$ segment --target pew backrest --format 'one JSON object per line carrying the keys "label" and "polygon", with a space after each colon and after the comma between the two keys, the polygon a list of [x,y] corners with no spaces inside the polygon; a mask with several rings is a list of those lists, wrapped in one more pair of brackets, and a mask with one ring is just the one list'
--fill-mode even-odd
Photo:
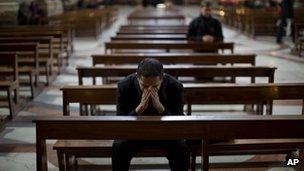
{"label": "pew backrest", "polygon": [[188,41],[144,41],[138,40],[140,41],[135,41],[131,40],[133,41],[116,41],[106,42],[105,45],[105,53],[107,53],[109,49],[110,51],[121,49],[119,50],[126,49],[130,50],[147,49],[157,49],[166,50],[166,52],[170,52],[170,50],[193,50],[199,52],[218,52],[218,50],[230,50],[232,54],[234,51],[234,43],[228,42],[221,42],[207,43]]}
{"label": "pew backrest", "polygon": [[30,56],[31,57],[34,59],[34,66],[37,70],[39,67],[39,60],[38,62],[39,55],[38,46],[39,48],[39,43],[0,43],[0,52],[17,52],[21,55],[29,53],[31,53]]}
{"label": "pew backrest", "polygon": [[[275,67],[259,66],[226,66],[168,66],[164,65],[164,72],[173,76],[177,78],[182,77],[197,77],[201,78],[220,77],[233,77],[232,82],[235,82],[235,77],[251,77],[251,83],[254,83],[256,77],[264,77],[268,78],[268,82],[273,83],[274,81],[274,74],[276,69]],[[126,77],[126,76],[136,72],[138,66],[127,66],[118,65],[114,66],[109,66],[87,67],[77,67],[79,85],[83,85],[83,78],[92,78],[95,80],[96,77],[102,77],[105,84],[108,77]],[[93,85],[97,82],[93,81]]]}
{"label": "pew backrest", "polygon": [[40,53],[44,50],[47,50],[48,57],[51,59],[53,59],[53,37],[49,36],[47,37],[0,37],[0,44],[11,43],[39,43],[38,49],[39,49],[43,50],[38,52]]}
{"label": "pew backrest", "polygon": [[187,53],[183,54],[173,53],[162,53],[160,54],[104,54],[92,54],[92,60],[93,66],[101,64],[106,65],[110,65],[133,64],[138,64],[142,60],[148,57],[154,58],[158,60],[163,64],[192,64],[196,65],[219,64],[244,64],[255,65],[255,60],[256,54],[220,54],[222,55],[216,54],[205,54]]}
{"label": "pew backrest", "polygon": [[[0,65],[1,69],[0,70],[0,75],[3,76],[12,76],[13,79],[11,80],[14,82],[19,82],[18,79],[18,53],[12,52],[0,52],[0,61],[1,59]],[[13,72],[11,73],[6,72],[6,70],[7,68],[12,69]],[[1,71],[4,70],[4,72]]]}
{"label": "pew backrest", "polygon": [[[263,83],[251,84],[244,84],[240,85],[236,84],[188,84],[184,84],[184,97],[187,108],[187,114],[191,115],[191,105],[196,104],[262,104],[272,106],[273,100],[304,100],[304,83],[275,83],[267,84]],[[117,85],[110,85],[76,86],[65,86],[61,88],[63,95],[63,115],[69,115],[69,103],[91,104],[95,105],[108,104],[116,105]],[[270,109],[266,114],[272,114]],[[302,104],[302,114],[304,112]]]}

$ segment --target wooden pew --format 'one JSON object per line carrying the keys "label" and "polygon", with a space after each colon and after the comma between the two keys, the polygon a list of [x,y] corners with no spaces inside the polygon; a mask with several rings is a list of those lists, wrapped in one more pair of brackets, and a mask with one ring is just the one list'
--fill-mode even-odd
{"label": "wooden pew", "polygon": [[250,16],[249,20],[249,24],[250,24],[246,31],[247,31],[248,34],[254,37],[254,36],[267,35],[271,35],[271,36],[275,35],[276,30],[275,21],[276,23],[276,18],[275,13],[271,11],[270,12],[262,11],[258,11],[256,12],[251,12]]}
{"label": "wooden pew", "polygon": [[54,44],[53,48],[57,50],[56,53],[60,54],[61,53],[68,53],[68,39],[69,39],[64,31],[50,30],[37,29],[29,30],[14,30],[10,31],[10,29],[2,29],[2,32],[0,33],[0,37],[35,37],[48,36],[52,36],[54,40]]}
{"label": "wooden pew", "polygon": [[[275,67],[243,67],[245,66],[240,67],[236,67],[232,66],[233,67],[221,66],[172,66],[168,65],[170,66],[165,66],[165,73],[169,74],[177,78],[182,77],[197,77],[201,78],[226,77],[231,77],[230,82],[235,82],[236,77],[251,77],[251,83],[255,83],[255,79],[258,77],[266,77],[269,83],[274,83],[274,73],[276,69]],[[78,75],[78,84],[83,86],[83,78],[92,78],[93,82],[93,85],[96,85],[96,78],[101,77],[102,79],[102,84],[106,84],[114,81],[107,80],[110,77],[124,77],[128,75],[136,72],[137,66],[119,66],[114,66],[89,67],[77,67]],[[210,80],[206,82],[215,82],[217,81]],[[191,80],[191,82],[200,82],[195,80]]]}
{"label": "wooden pew", "polygon": [[86,9],[70,11],[66,12],[62,14],[56,15],[51,16],[46,19],[49,25],[64,25],[68,24],[73,25],[75,29],[75,33],[77,37],[88,36],[93,36],[97,38],[101,33],[102,29],[103,29],[113,23],[117,18],[117,8],[110,7],[112,8],[92,9]]}
{"label": "wooden pew", "polygon": [[134,34],[154,34],[152,35],[159,34],[175,34],[186,35],[187,33],[187,31],[185,30],[181,30],[177,29],[179,30],[122,30],[117,32],[117,35],[123,35],[127,34],[125,35]]}
{"label": "wooden pew", "polygon": [[[19,90],[18,69],[18,60],[17,53],[7,52],[0,52],[0,61],[1,59],[0,66],[0,79],[1,77],[0,84],[0,89],[1,91],[5,91],[6,95],[5,99],[1,99],[0,107],[8,107],[9,109],[9,119],[12,119],[14,115],[18,112],[17,106],[19,103]],[[1,116],[0,123],[0,133],[2,128],[3,130],[4,128],[4,122],[5,118]]]}
{"label": "wooden pew", "polygon": [[[280,155],[285,154],[289,155],[290,152],[296,152],[294,146],[303,146],[304,139],[289,139],[285,140],[281,139],[268,140],[262,139],[252,139],[248,140],[239,139],[230,141],[229,143],[217,143],[210,145],[209,152],[210,156],[237,155],[256,155],[260,154],[263,155],[276,154]],[[112,156],[112,148],[113,140],[59,140],[54,144],[53,149],[57,151],[57,158],[65,158],[65,162],[64,160],[58,161],[60,169],[66,168],[66,170],[71,170],[75,169],[84,170],[95,167],[97,169],[100,165],[95,165],[91,167],[87,165],[78,164],[78,159],[83,158],[108,158]],[[209,168],[243,168],[247,167],[250,168],[283,166],[285,161],[264,161],[258,162],[259,161],[255,162],[221,163],[211,163]],[[165,153],[161,149],[153,148],[143,149],[134,157],[164,157]],[[189,144],[191,152],[193,152],[195,156],[200,156],[201,150],[201,146]],[[191,171],[195,171],[197,167],[197,163],[192,161],[191,162]]]}
{"label": "wooden pew", "polygon": [[[54,31],[59,31],[63,32],[63,42],[65,49],[66,47],[69,54],[70,54],[74,52],[74,45],[73,45],[75,37],[75,30],[73,26],[74,25],[20,25],[18,26],[0,26],[0,31],[8,31],[13,32],[11,31],[18,32],[35,32]],[[56,39],[54,38],[53,42],[60,46],[60,39]]]}
{"label": "wooden pew", "polygon": [[[259,104],[258,114],[263,114],[263,106],[267,106],[266,114],[272,114],[273,100],[304,100],[304,85],[301,83],[274,83],[268,84],[258,83],[256,84],[184,84],[184,95],[187,107],[187,114],[191,116],[191,106],[194,104]],[[86,105],[111,104],[111,105],[116,104],[116,85],[92,85],[90,86],[65,86],[61,88],[63,95],[63,115],[65,116],[69,115],[69,103],[78,103]],[[303,109],[302,113],[304,113]]]}
{"label": "wooden pew", "polygon": [[[236,77],[251,77],[251,83],[254,83],[256,77],[268,77],[268,82],[273,83],[274,81],[274,73],[276,69],[275,67],[264,67],[260,66],[256,67],[255,66],[251,67],[247,67],[225,66],[164,66],[164,72],[173,76],[177,78],[180,77],[198,77],[202,78],[219,77],[229,77],[234,78],[230,81],[234,83]],[[93,84],[97,84],[95,78],[102,77],[104,82],[103,84],[107,83],[107,77],[124,77],[131,74],[136,72],[138,66],[121,66],[115,65],[117,66],[111,66],[89,67],[77,67],[79,85],[83,85],[83,78],[93,78]]]}
{"label": "wooden pew", "polygon": [[107,54],[108,50],[112,51],[110,52],[112,53],[117,51],[114,50],[123,50],[121,49],[128,50],[149,49],[149,50],[153,49],[164,50],[167,52],[169,52],[174,49],[177,50],[193,50],[203,52],[218,52],[218,50],[230,50],[232,54],[234,50],[234,43],[227,42],[223,43],[219,42],[213,43],[204,43],[200,42],[184,41],[112,41],[110,42],[106,42],[105,45],[105,53]]}
{"label": "wooden pew", "polygon": [[120,29],[123,30],[125,29],[128,30],[132,29],[133,30],[144,30],[149,29],[147,30],[155,29],[153,30],[161,29],[159,30],[168,29],[182,29],[186,30],[188,29],[188,25],[124,25],[120,26]]}
{"label": "wooden pew", "polygon": [[[276,22],[278,18],[276,11],[278,9],[274,8],[269,8],[271,9],[245,9],[246,20],[245,23],[247,27],[245,28],[247,32],[248,33],[253,36],[260,35],[275,35],[276,31]],[[297,7],[295,8],[294,9],[294,19],[292,19],[296,22],[303,23],[304,19],[303,15],[304,13],[304,8],[302,7]]]}
{"label": "wooden pew", "polygon": [[[51,76],[53,75],[53,62],[54,64],[53,57],[53,38],[51,37],[6,37],[4,38],[0,37],[0,44],[3,43],[26,43],[24,42],[31,43],[39,43],[38,49],[39,49],[38,53],[39,57],[38,61],[39,63],[39,69],[40,73],[43,73],[46,77],[46,85],[50,85],[49,84],[51,80]],[[20,53],[18,63],[19,61],[19,66],[30,65],[28,64],[33,63],[33,60],[27,57],[28,54],[21,55]],[[43,71],[45,72],[40,72]]]}
{"label": "wooden pew", "polygon": [[[217,84],[213,85],[205,84],[191,84],[185,85],[186,91],[187,91],[185,97],[187,104],[187,114],[191,116],[191,105],[196,104],[258,104],[257,114],[264,114],[263,109],[266,105],[266,114],[270,115],[273,113],[272,108],[273,104],[273,100],[303,100],[304,94],[304,85],[301,83],[273,83],[269,84],[261,83],[248,85],[236,84]],[[304,109],[302,104],[302,114],[304,114]],[[205,97],[207,98],[200,98]]]}
{"label": "wooden pew", "polygon": [[163,28],[168,29],[181,28],[183,29],[188,28],[188,25],[137,25],[133,24],[131,25],[121,25],[120,28],[123,29],[140,29],[144,28],[142,29],[148,28],[148,29],[152,28],[156,29],[154,28],[161,28],[161,29]]}
{"label": "wooden pew", "polygon": [[[141,27],[125,28],[121,28],[117,31],[120,32],[145,32],[143,33],[148,32],[153,32],[157,31],[168,32],[182,32],[187,33],[188,29],[187,28],[177,27],[173,27],[169,28],[171,27],[160,26],[159,28],[153,27]],[[186,35],[185,33],[184,35]]]}
{"label": "wooden pew", "polygon": [[75,36],[78,37],[87,37],[85,36],[98,38],[98,37],[101,33],[102,27],[104,27],[105,23],[103,23],[103,18],[99,16],[96,16],[96,11],[92,10],[75,10],[73,11],[65,12],[65,13],[57,15],[50,16],[48,19],[48,23],[51,25],[59,25],[67,23],[75,26]]}
{"label": "wooden pew", "polygon": [[133,34],[128,35],[122,34],[123,35],[119,35],[112,37],[111,38],[112,41],[123,40],[187,40],[187,37],[188,36],[179,34],[175,35],[173,34],[169,35],[163,34],[156,35],[148,34],[150,35],[141,34],[135,35],[137,34],[131,35]]}
{"label": "wooden pew", "polygon": [[185,16],[181,14],[179,10],[167,9],[149,9],[145,8],[147,9],[137,9],[132,12],[127,18],[129,22],[129,24],[132,24],[144,21],[145,22],[149,21],[152,23],[160,23],[160,21],[165,21],[169,22],[174,21],[177,23],[182,24],[184,24],[185,20]]}
{"label": "wooden pew", "polygon": [[277,19],[276,9],[274,8],[262,9],[252,9],[246,8],[240,7],[242,8],[235,7],[237,8],[226,8],[222,9],[224,16],[220,16],[220,20],[224,23],[228,25],[236,28],[248,35],[253,37],[258,36],[265,35],[269,35],[273,36],[274,35],[276,31],[275,27],[276,27],[275,23]]}
{"label": "wooden pew", "polygon": [[254,66],[255,64],[255,60],[256,54],[224,54],[218,55],[220,54],[190,53],[159,53],[153,54],[148,54],[92,54],[92,60],[93,66],[99,65],[101,64],[106,65],[110,65],[133,64],[138,64],[142,60],[148,57],[154,58],[160,61],[163,65],[170,64],[191,64],[195,65],[220,64],[232,64],[230,65],[239,64],[248,64]]}
{"label": "wooden pew", "polygon": [[[4,44],[0,44],[0,52],[18,52],[19,55],[27,55],[31,60],[32,58],[32,63],[29,63],[28,65],[21,67],[18,68],[19,76],[23,75],[29,77],[29,80],[20,80],[20,77],[19,79],[19,83],[29,85],[31,90],[31,98],[34,98],[37,94],[35,90],[35,86],[38,86],[39,78],[39,55],[38,48],[39,44],[37,43],[8,43]],[[35,80],[33,82],[33,78],[34,76]]]}
{"label": "wooden pew", "polygon": [[[268,78],[269,83],[274,83],[274,73],[276,69],[275,67],[261,67],[263,66],[256,67],[240,66],[242,67],[212,66],[172,66],[168,65],[170,66],[165,66],[165,72],[179,79],[179,77],[213,78],[214,77],[230,77],[230,82],[235,83],[237,77],[251,77],[251,83],[255,83],[255,79],[258,77],[264,77]],[[96,78],[102,78],[102,84],[112,83],[117,81],[120,79],[109,80],[108,77],[124,77],[128,75],[136,72],[137,66],[119,66],[110,66],[88,67],[77,67],[78,73],[78,81],[79,85],[83,85],[83,78],[92,78],[92,84],[96,86]],[[195,80],[186,80],[188,82],[194,82],[196,83],[201,81]],[[116,63],[107,63],[105,59],[102,64],[118,64]],[[206,82],[216,82],[215,80],[210,81],[210,80]],[[179,80],[182,81],[186,81],[184,79]],[[92,65],[95,66],[96,62]]]}
{"label": "wooden pew", "polygon": [[60,73],[60,69],[63,65],[63,63],[64,57],[67,61],[67,55],[64,55],[67,53],[67,49],[64,46],[64,41],[63,32],[59,31],[54,31],[32,32],[11,32],[7,31],[9,32],[2,32],[0,33],[0,37],[30,37],[51,36],[55,38],[55,39],[59,39],[60,43],[60,45],[56,46],[54,44],[53,49],[53,54],[55,59],[55,64],[57,64],[58,68],[58,73]]}
{"label": "wooden pew", "polygon": [[96,55],[92,55],[93,66],[100,65],[110,65],[133,64],[137,64],[146,57],[150,57],[158,59],[161,63],[170,65],[173,64],[208,65],[215,65],[220,64],[224,65],[229,64],[233,65],[237,64],[253,66],[255,65],[255,54],[245,54],[247,55],[239,54],[225,54],[221,55],[215,54],[210,54],[188,53],[158,53],[156,54],[118,54]]}
{"label": "wooden pew", "polygon": [[185,17],[182,15],[175,14],[171,15],[131,15],[127,17],[127,19],[129,22],[131,24],[135,22],[137,21],[135,20],[152,20],[156,23],[160,20],[176,20],[182,24],[184,24],[185,20]]}
{"label": "wooden pew", "polygon": [[[50,139],[69,140],[98,140],[121,139],[138,140],[138,137],[143,140],[166,140],[179,139],[202,140],[202,145],[199,150],[202,157],[201,169],[205,171],[209,170],[209,157],[216,148],[211,148],[214,146],[208,142],[212,140],[235,139],[264,139],[268,140],[279,139],[287,140],[297,138],[304,138],[304,116],[284,116],[162,116],[144,116],[140,117],[128,116],[123,116],[119,117],[115,116],[83,117],[57,117],[37,119],[33,121],[36,125],[36,136],[37,170],[42,171],[47,171],[47,159],[46,140]],[[289,145],[289,149],[303,149],[303,140],[298,143],[275,143],[268,146],[268,148],[272,147],[276,149],[286,149],[286,144]],[[67,156],[58,153],[58,157],[59,163],[63,163]],[[261,146],[261,150],[266,148]],[[91,150],[95,154],[96,150]],[[234,150],[239,149],[235,147]]]}
{"label": "wooden pew", "polygon": [[295,41],[294,50],[298,52],[298,56],[301,57],[302,52],[304,49],[304,24],[302,23],[296,23],[295,26]]}
{"label": "wooden pew", "polygon": [[[255,9],[239,7],[221,7],[220,12],[216,12],[218,14],[222,13],[222,15],[218,15],[221,22],[230,26],[234,27],[247,34],[253,37],[255,36],[264,35],[274,35],[276,32],[276,22],[278,18],[277,14],[277,10],[274,6],[274,8],[267,8]],[[294,10],[294,19],[293,19],[295,23],[303,23],[304,19],[303,15],[304,13],[304,8],[302,7],[295,7]]]}

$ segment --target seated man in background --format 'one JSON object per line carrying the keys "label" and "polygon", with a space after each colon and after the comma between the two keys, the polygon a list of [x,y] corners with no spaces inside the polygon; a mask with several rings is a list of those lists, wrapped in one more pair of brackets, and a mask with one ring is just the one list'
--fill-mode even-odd
{"label": "seated man in background", "polygon": [[188,28],[188,31],[187,36],[188,40],[198,41],[207,42],[223,41],[224,37],[223,36],[221,23],[216,19],[211,16],[212,9],[211,8],[211,2],[203,2],[201,5],[201,12],[200,16],[196,18],[192,21],[191,22]]}
{"label": "seated man in background", "polygon": [[[160,116],[167,115],[183,115],[183,87],[181,83],[171,76],[164,73],[163,66],[159,61],[155,59],[147,58],[140,62],[138,66],[137,72],[128,76],[118,84],[117,109],[117,115],[141,116],[145,115],[156,115]],[[113,150],[112,163],[113,171],[128,171],[132,157],[136,155],[139,150],[146,147],[155,147],[163,149],[167,158],[169,161],[169,165],[172,171],[187,171],[189,167],[189,152],[184,140],[148,141],[115,140],[113,144]]]}

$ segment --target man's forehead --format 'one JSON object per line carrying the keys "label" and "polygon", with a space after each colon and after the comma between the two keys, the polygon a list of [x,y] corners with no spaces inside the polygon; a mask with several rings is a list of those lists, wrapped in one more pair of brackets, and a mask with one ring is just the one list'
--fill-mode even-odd
{"label": "man's forehead", "polygon": [[208,6],[202,6],[201,9],[211,10],[210,9],[212,8]]}
{"label": "man's forehead", "polygon": [[140,81],[141,84],[148,86],[158,85],[160,83],[161,79],[158,75],[157,77],[140,77],[139,81]]}

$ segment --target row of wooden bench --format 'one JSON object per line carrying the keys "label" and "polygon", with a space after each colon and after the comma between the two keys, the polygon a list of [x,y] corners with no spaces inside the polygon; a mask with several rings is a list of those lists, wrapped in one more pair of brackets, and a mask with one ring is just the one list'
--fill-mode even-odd
{"label": "row of wooden bench", "polygon": [[[17,99],[13,105],[11,98],[11,93],[7,95],[7,99],[4,99],[4,103],[10,102],[8,106],[10,115],[9,116],[10,120],[20,109],[21,102],[18,105],[19,99],[19,83],[21,87],[24,85],[30,87],[30,97],[33,98],[38,95],[42,87],[40,83],[41,75],[45,76],[45,85],[49,85],[64,66],[64,60],[67,65],[68,58],[73,52],[73,29],[69,26],[4,26],[0,28],[1,31],[0,36],[0,50],[2,59],[5,59],[13,61],[17,61],[17,66],[12,63],[9,65],[2,65],[0,72],[4,81],[8,84],[11,83],[9,77],[15,76],[14,70],[18,72],[17,77],[13,77],[17,83],[13,84],[16,90],[15,95]],[[18,58],[15,60],[15,55]]]}
{"label": "row of wooden bench", "polygon": [[[124,29],[132,34],[128,40],[129,34],[124,34],[124,39],[117,42],[113,39],[110,43],[106,43],[106,51],[111,48],[111,54],[99,55],[92,55],[93,67],[77,67],[79,80],[79,86],[65,86],[61,88],[63,95],[63,118],[44,118],[36,120],[37,142],[37,170],[47,170],[46,145],[46,139],[58,139],[53,148],[57,150],[59,167],[60,170],[72,170],[77,164],[75,158],[88,157],[110,157],[112,153],[112,139],[136,139],[140,137],[144,140],[177,139],[202,140],[202,144],[189,145],[191,152],[191,170],[196,170],[195,156],[202,156],[202,170],[209,170],[209,155],[251,154],[288,154],[301,148],[300,157],[303,158],[303,139],[292,139],[304,137],[300,127],[303,117],[299,116],[263,117],[243,115],[239,116],[228,115],[222,116],[152,117],[125,117],[111,116],[95,117],[89,116],[69,117],[70,103],[80,103],[80,115],[88,115],[89,111],[95,114],[96,105],[116,105],[117,85],[107,84],[107,77],[114,77],[125,76],[136,71],[135,66],[121,66],[121,64],[136,64],[144,58],[149,57],[157,58],[164,64],[175,64],[171,66],[165,66],[165,71],[175,76],[228,76],[234,78],[230,81],[235,82],[234,77],[242,76],[251,77],[251,83],[255,82],[254,77],[267,77],[270,84],[184,84],[184,97],[187,108],[187,114],[191,116],[193,104],[257,104],[257,114],[263,115],[265,105],[267,114],[272,114],[274,100],[302,100],[303,105],[304,83],[290,83],[282,84],[274,83],[274,77],[275,67],[255,67],[255,55],[228,54],[230,55],[187,53],[155,53],[135,54],[125,53],[132,49],[168,49],[166,50],[183,48],[203,51],[212,49],[214,53],[220,49],[218,44],[199,44],[165,40],[171,38],[170,28],[178,26],[161,26],[165,30],[155,31],[149,26],[135,26],[136,22],[131,22],[132,25],[122,26],[120,32]],[[163,156],[163,152],[158,149],[145,149],[139,153],[137,157],[156,157]],[[86,77],[92,78],[94,84],[99,84],[93,80],[97,77],[102,77],[105,85],[82,85]],[[154,42],[152,36],[146,40],[145,30],[154,34],[163,33],[163,41]],[[210,144],[209,141],[234,139],[234,141]],[[213,66],[219,64],[230,64],[233,66]],[[137,11],[134,15],[140,18],[142,14]],[[248,64],[253,66],[238,66],[238,64]],[[118,49],[124,49],[123,53],[118,53]],[[110,141],[91,141],[96,139]],[[142,18],[149,20],[145,14]],[[148,15],[154,15],[152,10]],[[211,66],[201,66],[207,64]]]}
{"label": "row of wooden bench", "polygon": [[111,42],[105,42],[105,48],[106,54],[110,49],[112,53],[116,53],[121,52],[125,53],[130,52],[134,52],[134,50],[147,50],[147,49],[158,52],[162,52],[183,51],[188,50],[203,52],[218,52],[220,49],[223,53],[226,49],[232,53],[234,52],[234,43],[230,42],[207,43],[187,41],[187,26],[183,25],[170,25],[159,25],[155,26],[147,25],[123,25],[119,30],[116,36],[111,37]]}
{"label": "row of wooden bench", "polygon": [[234,52],[234,43],[229,42],[207,43],[187,41],[186,31],[174,30],[169,30],[158,28],[151,30],[122,30],[117,32],[117,36],[111,38],[111,42],[105,42],[105,51],[107,54],[110,49],[111,53],[116,53],[141,52],[137,50],[145,50],[145,51],[149,50],[152,52],[165,52],[184,51],[186,50],[204,52],[218,52],[220,49],[223,53],[226,49],[232,53]]}
{"label": "row of wooden bench", "polygon": [[[252,9],[241,7],[243,8],[231,7],[225,7],[227,8],[218,9],[216,12],[217,15],[223,23],[236,28],[248,35],[252,36],[253,37],[261,35],[265,36],[266,35],[272,35],[272,36],[276,34],[276,22],[278,18],[277,10],[275,8],[263,9]],[[303,23],[304,20],[303,15],[303,8],[295,8],[294,11],[294,22],[297,23]]]}
{"label": "row of wooden bench", "polygon": [[[274,100],[265,100],[266,96],[268,98],[272,95],[279,98],[278,93],[279,94],[284,94],[286,99],[303,99],[302,94],[295,98],[281,92],[279,91],[283,89],[276,90],[277,94],[275,95],[273,91],[273,87],[278,87],[278,85],[266,85],[269,93],[268,95],[255,96],[249,100],[250,96],[243,96],[243,94],[250,92],[254,95],[256,95],[262,92],[267,92],[267,90],[263,89],[265,85],[253,85],[260,88],[252,91],[252,85],[248,86],[250,87],[231,85],[228,89],[228,85],[209,86],[196,84],[189,85],[185,85],[186,94],[192,94],[185,96],[188,114],[191,114],[191,105],[194,104],[245,104],[250,104],[254,103],[263,104],[262,101],[272,101]],[[63,94],[64,113],[68,114],[70,103],[80,103],[84,108],[80,110],[82,115],[86,115],[88,111],[86,105],[91,104],[95,105],[102,104],[116,104],[116,85],[105,85],[103,86],[70,86],[72,87],[66,86],[62,88]],[[58,141],[54,147],[58,152],[60,167],[73,167],[72,163],[69,162],[72,156],[77,157],[107,157],[111,156],[111,141],[105,142],[86,141],[82,142],[64,141]],[[111,55],[92,55],[93,59],[93,64],[97,65],[104,64],[109,65],[122,64],[123,60],[130,64],[135,63],[144,58],[144,55],[135,56],[137,55],[109,54]],[[102,77],[113,76],[118,73],[116,76],[121,76],[119,70],[120,68],[122,72],[126,66],[121,67],[117,66],[113,67],[106,66],[102,68],[91,68],[79,67],[79,83],[81,84],[82,71],[86,72],[87,76],[93,77],[104,76]],[[196,57],[201,60],[197,63],[203,64],[205,59],[207,63],[212,63],[212,58],[218,59],[222,57],[214,54],[208,57],[208,54],[204,55],[200,54],[156,54],[147,56],[156,57],[160,60],[165,59],[165,63],[172,64],[177,64],[174,55],[180,55],[177,61],[183,60],[182,55],[186,62],[187,55]],[[227,63],[234,63],[231,61],[229,62],[229,57],[242,60],[242,55],[225,55]],[[285,90],[297,94],[301,88],[296,90],[291,87],[296,85],[293,85]],[[272,103],[273,102],[267,103],[267,113],[271,115]],[[151,153],[145,151],[138,156],[151,156]],[[92,149],[98,150],[99,154],[94,154],[88,151]],[[278,144],[277,140],[270,145],[277,146]],[[251,141],[255,145],[259,146],[258,141]],[[247,55],[248,58],[254,59],[254,55]],[[64,165],[62,162],[62,156],[66,159]],[[263,109],[260,105],[259,112],[263,112]],[[82,99],[84,94],[86,95],[86,100]],[[254,145],[249,143],[250,144],[244,144],[251,147]],[[251,59],[247,64],[254,63]],[[99,74],[95,72],[91,70],[98,70]],[[132,73],[135,67],[131,67]],[[201,97],[209,97],[203,100]],[[296,143],[302,143],[299,139]],[[191,72],[190,66],[187,71]],[[299,85],[299,87],[303,87],[303,85]],[[285,141],[287,145],[289,141]],[[284,99],[282,95],[280,98]],[[169,60],[171,55],[171,61]],[[101,62],[95,62],[99,60]],[[114,72],[115,69],[118,72]],[[106,73],[101,73],[103,71]]]}
{"label": "row of wooden bench", "polygon": [[[272,106],[273,100],[303,100],[304,84],[254,84],[248,85],[226,84],[212,84],[184,84],[185,90],[185,99],[187,106],[187,112],[189,115],[193,112],[191,106],[194,104],[259,104],[257,112],[263,115],[263,105],[266,105],[266,114],[272,114]],[[87,115],[89,109],[88,109],[86,105],[116,105],[116,85],[102,85],[98,86],[65,86],[61,89],[63,93],[63,109],[64,114],[69,115],[69,103],[80,103],[84,108],[80,108],[81,115]],[[89,157],[111,157],[111,141],[102,142],[98,141],[59,141],[53,146],[57,151],[61,168],[66,167],[68,171],[73,165],[72,158]],[[286,153],[291,152],[283,147],[285,146],[294,146],[296,144],[303,144],[303,139],[301,140],[273,140],[269,141],[265,140],[251,140],[242,141],[237,140],[232,143],[225,143],[222,149],[220,145],[213,148],[216,154],[249,154],[248,150],[251,150],[250,154],[268,153]],[[149,151],[150,150],[141,152],[138,156],[157,156],[162,156],[161,154],[154,151],[156,150]],[[197,153],[192,153],[193,157],[192,162],[192,168],[196,166],[193,163],[195,156],[200,154],[199,152]],[[102,75],[105,76],[113,76],[112,69],[109,75]],[[224,148],[231,149],[225,152]],[[200,151],[198,146],[195,151]],[[218,148],[223,150],[222,151],[217,151]],[[237,150],[236,148],[241,148],[241,150]],[[96,154],[89,151],[97,152]],[[302,114],[303,112],[303,105],[302,107]],[[84,99],[84,94],[86,98]]]}
{"label": "row of wooden bench", "polygon": [[[0,54],[2,58],[10,58],[11,65],[1,64],[0,73],[4,81],[1,90],[8,92],[7,97],[3,100],[3,104],[1,107],[9,107],[9,119],[12,119],[15,114],[17,114],[20,109],[21,104],[19,103],[19,83],[21,86],[25,85],[30,87],[30,97],[33,98],[41,92],[43,86],[39,85],[41,76],[45,76],[46,80],[44,85],[49,85],[54,79],[57,74],[68,65],[69,58],[74,51],[73,42],[75,38],[75,26],[70,23],[64,23],[57,25],[46,25],[24,26],[1,26],[0,29]],[[118,11],[113,8],[107,8],[102,14],[105,16],[108,24],[113,23],[116,19],[117,14],[112,12]],[[12,100],[12,91],[15,91],[15,104]],[[14,65],[14,56],[17,56],[17,60],[18,66]],[[6,77],[13,77],[11,84]],[[15,71],[19,72],[16,78],[15,76]]]}
{"label": "row of wooden bench", "polygon": [[142,8],[138,7],[140,8],[134,10],[127,18],[128,22],[129,25],[145,22],[143,23],[147,23],[158,24],[164,22],[164,21],[168,23],[172,22],[178,24],[184,24],[185,22],[185,16],[176,8],[159,9],[147,8]]}
{"label": "row of wooden bench", "polygon": [[48,24],[53,25],[62,25],[69,24],[74,26],[75,30],[75,36],[80,37],[85,37],[92,36],[98,38],[101,34],[103,29],[109,26],[114,23],[117,19],[117,15],[118,9],[114,7],[106,7],[108,8],[92,9],[85,9],[66,12],[65,13],[52,16],[48,17],[45,19]]}
{"label": "row of wooden bench", "polygon": [[[303,84],[274,84],[276,83],[268,84],[259,83],[248,85],[244,84],[198,84],[184,83],[185,95],[185,101],[188,107],[187,112],[190,116],[191,112],[191,105],[194,104],[251,104],[266,105],[267,109],[266,114],[272,114],[272,104],[273,100],[303,100]],[[69,115],[69,103],[79,103],[85,105],[110,104],[112,105],[116,104],[116,85],[107,85],[65,86],[61,88],[63,95],[63,115]],[[261,107],[256,113],[263,114],[264,110]],[[86,98],[82,98],[85,94]],[[245,97],[244,94],[248,94]],[[87,113],[83,114],[87,116]]]}
{"label": "row of wooden bench", "polygon": [[227,8],[220,10],[224,12],[224,15],[220,16],[220,18],[223,23],[236,28],[248,35],[254,37],[254,36],[265,35],[275,35],[276,32],[276,28],[275,23],[277,18],[276,15],[275,10],[258,9],[236,8],[237,9],[233,8],[230,9],[228,8]]}

